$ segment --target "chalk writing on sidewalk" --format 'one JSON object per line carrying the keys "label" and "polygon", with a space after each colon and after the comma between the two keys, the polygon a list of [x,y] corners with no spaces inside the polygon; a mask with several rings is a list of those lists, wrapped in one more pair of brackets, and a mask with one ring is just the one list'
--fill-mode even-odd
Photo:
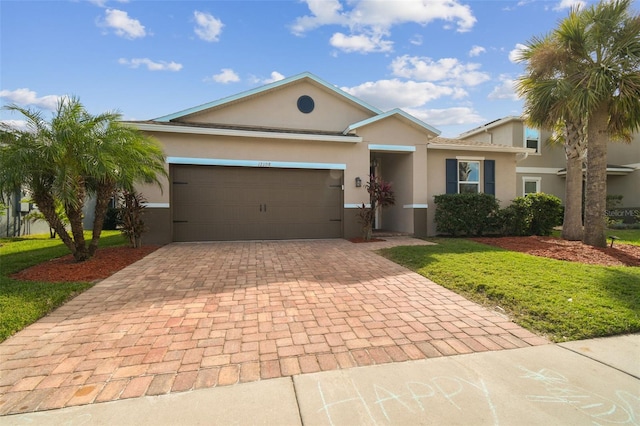
{"label": "chalk writing on sidewalk", "polygon": [[620,390],[615,392],[617,400],[613,400],[578,386],[572,384],[568,378],[558,372],[545,368],[534,371],[521,367],[519,368],[525,372],[522,378],[535,381],[543,385],[545,393],[526,395],[526,398],[530,401],[542,403],[563,404],[569,405],[592,418],[594,424],[603,425],[601,424],[640,425],[640,395],[634,395],[626,391]]}
{"label": "chalk writing on sidewalk", "polygon": [[362,412],[364,416],[368,418],[372,424],[385,424],[399,420],[395,416],[411,413],[414,419],[423,418],[428,419],[431,412],[454,409],[459,412],[464,409],[462,402],[464,397],[468,403],[469,398],[474,396],[480,399],[488,411],[488,415],[493,421],[494,426],[498,424],[497,413],[488,389],[484,381],[480,379],[473,381],[459,377],[446,376],[439,376],[422,382],[412,381],[403,383],[399,385],[382,385],[374,384],[362,390],[352,379],[350,389],[341,386],[338,392],[334,390],[331,395],[323,389],[321,382],[317,383],[322,405],[318,412],[324,412],[329,423],[334,426],[333,414],[346,406],[349,410]]}

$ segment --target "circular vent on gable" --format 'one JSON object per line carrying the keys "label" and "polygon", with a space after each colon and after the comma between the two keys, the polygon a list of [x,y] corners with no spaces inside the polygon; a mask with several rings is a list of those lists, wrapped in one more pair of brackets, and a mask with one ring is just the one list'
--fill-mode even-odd
{"label": "circular vent on gable", "polygon": [[310,96],[306,95],[303,95],[298,98],[297,105],[298,109],[303,113],[307,114],[312,112],[314,109],[315,105],[314,101]]}

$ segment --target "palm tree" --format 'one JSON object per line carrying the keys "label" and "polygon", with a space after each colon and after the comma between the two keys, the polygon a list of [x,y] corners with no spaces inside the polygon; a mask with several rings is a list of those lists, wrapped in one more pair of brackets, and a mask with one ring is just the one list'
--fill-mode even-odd
{"label": "palm tree", "polygon": [[602,247],[606,246],[605,222],[607,165],[607,145],[610,138],[620,137],[640,128],[640,15],[630,15],[631,0],[603,1],[586,9],[573,9],[568,17],[561,22],[555,33],[556,40],[570,52],[572,67],[567,79],[576,90],[570,101],[573,110],[587,117],[588,150],[586,171],[587,179],[585,194],[585,229],[583,241],[587,244]]}
{"label": "palm tree", "polygon": [[562,237],[567,240],[583,240],[582,209],[583,178],[582,167],[586,152],[586,128],[585,117],[573,111],[569,102],[575,89],[566,76],[571,73],[571,63],[568,52],[551,36],[541,38],[534,38],[523,51],[521,61],[527,64],[527,73],[518,80],[517,87],[519,94],[525,98],[525,113],[527,124],[536,127],[554,129],[554,134],[549,142],[563,145],[567,159],[565,189],[565,204]]}
{"label": "palm tree", "polygon": [[[640,127],[640,15],[630,15],[631,0],[603,1],[586,9],[574,8],[570,13],[549,36],[542,40],[534,41],[530,54],[529,74],[521,82],[521,87],[531,89],[532,96],[527,98],[530,120],[554,125],[556,120],[563,120],[567,128],[582,131],[586,123],[587,143],[587,179],[585,199],[585,218],[583,242],[595,246],[606,246],[605,221],[607,144],[610,138],[623,138]],[[567,184],[571,180],[568,163]],[[544,120],[545,111],[549,115],[548,120]]]}
{"label": "palm tree", "polygon": [[[164,154],[158,143],[138,131],[119,122],[121,115],[113,112],[96,115],[89,114],[77,98],[65,98],[58,103],[57,109],[50,121],[45,120],[40,112],[13,105],[6,108],[23,114],[27,120],[28,130],[2,129],[0,151],[0,191],[5,192],[21,187],[27,187],[40,211],[78,261],[87,260],[95,253],[109,201],[118,188],[131,189],[138,182],[159,183],[158,175],[166,175]],[[88,247],[84,237],[83,218],[83,208],[89,195],[95,196],[96,204],[91,243]],[[66,229],[55,209],[56,202],[60,202],[69,221],[71,234]]]}

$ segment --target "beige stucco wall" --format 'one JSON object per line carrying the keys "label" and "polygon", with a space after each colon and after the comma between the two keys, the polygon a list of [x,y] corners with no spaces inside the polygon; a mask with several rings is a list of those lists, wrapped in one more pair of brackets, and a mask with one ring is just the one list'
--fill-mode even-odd
{"label": "beige stucco wall", "polygon": [[[437,195],[446,193],[446,159],[451,158],[465,158],[487,160],[495,160],[495,165],[496,197],[500,202],[501,207],[507,207],[516,196],[515,154],[469,151],[449,151],[437,149],[428,149],[427,156],[427,167],[429,175],[428,183],[429,205],[427,220],[427,233],[431,236],[436,235],[436,228],[434,220],[436,206],[433,199]],[[481,160],[481,168],[480,172],[481,178],[480,186],[483,187],[484,166]]]}
{"label": "beige stucco wall", "polygon": [[[280,87],[271,91],[233,103],[182,118],[178,121],[186,122],[267,127],[286,129],[297,129],[342,132],[351,124],[375,116],[372,112],[353,102],[346,102],[344,98],[339,98],[335,93],[308,81],[302,81],[288,86]],[[313,98],[316,108],[310,113],[306,114],[299,111],[297,107],[297,99],[304,94]]]}

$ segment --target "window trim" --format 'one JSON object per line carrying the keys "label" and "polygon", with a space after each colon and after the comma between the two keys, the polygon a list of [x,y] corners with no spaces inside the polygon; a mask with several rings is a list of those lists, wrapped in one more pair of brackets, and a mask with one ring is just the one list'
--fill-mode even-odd
{"label": "window trim", "polygon": [[[464,159],[458,159],[457,163],[458,183],[458,187],[457,189],[459,194],[462,193],[460,189],[462,184],[475,184],[478,190],[474,193],[481,193],[481,184],[482,178],[481,173],[482,169],[482,165],[480,160],[472,159],[474,160]],[[473,163],[477,164],[477,173],[478,181],[472,181],[468,180],[464,181],[460,180],[460,163],[462,162],[469,163]]]}
{"label": "window trim", "polygon": [[483,157],[464,157],[460,156],[455,158],[445,158],[445,194],[454,194],[459,193],[459,175],[458,162],[472,160],[481,162],[480,168],[478,193],[483,193],[496,196],[496,159],[486,159]]}
{"label": "window trim", "polygon": [[[523,147],[525,148],[529,148],[527,142],[530,140],[535,140],[536,142],[536,150],[534,154],[534,155],[538,155],[541,154],[541,133],[540,129],[532,128],[533,127],[524,126],[523,133]],[[527,130],[533,130],[537,132],[537,139],[529,138],[527,136]]]}
{"label": "window trim", "polygon": [[[536,184],[536,191],[533,193],[540,193],[541,191],[541,183],[542,177],[528,176],[524,176],[526,177],[522,177],[522,192],[523,196],[525,196],[529,193],[526,192],[526,183],[532,183],[532,182]],[[531,193],[533,192],[528,192]]]}

